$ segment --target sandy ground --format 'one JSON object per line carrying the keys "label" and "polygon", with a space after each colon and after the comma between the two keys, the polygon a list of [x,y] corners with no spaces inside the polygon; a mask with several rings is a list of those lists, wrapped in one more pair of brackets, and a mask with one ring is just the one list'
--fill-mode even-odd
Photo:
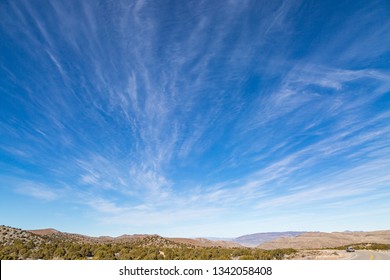
{"label": "sandy ground", "polygon": [[378,251],[360,250],[355,252],[349,253],[343,250],[300,250],[300,251],[287,259],[294,260],[390,260],[390,251]]}
{"label": "sandy ground", "polygon": [[340,250],[300,250],[300,251],[289,258],[289,259],[296,260],[332,260],[345,259],[348,257],[348,253],[344,251]]}

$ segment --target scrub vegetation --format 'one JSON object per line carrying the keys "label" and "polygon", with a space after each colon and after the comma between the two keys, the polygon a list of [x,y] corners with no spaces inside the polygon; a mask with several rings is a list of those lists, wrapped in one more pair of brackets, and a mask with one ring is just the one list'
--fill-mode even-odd
{"label": "scrub vegetation", "polygon": [[266,250],[255,248],[238,247],[228,248],[220,247],[216,246],[212,247],[204,247],[172,241],[157,235],[141,236],[125,241],[101,240],[89,239],[79,235],[65,234],[61,233],[44,236],[35,234],[28,231],[2,226],[0,232],[1,236],[0,241],[0,260],[7,260],[39,259],[50,260],[54,259],[63,260],[80,260],[84,259],[107,260],[228,260],[232,259],[236,260],[240,259],[245,260],[275,260],[288,258],[288,256],[297,252],[293,249],[286,249]]}

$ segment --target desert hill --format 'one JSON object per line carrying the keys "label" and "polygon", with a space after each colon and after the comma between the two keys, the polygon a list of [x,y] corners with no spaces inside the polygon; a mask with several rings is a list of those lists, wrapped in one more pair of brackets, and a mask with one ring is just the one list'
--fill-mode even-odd
{"label": "desert hill", "polygon": [[126,234],[116,237],[104,236],[94,237],[73,233],[62,232],[52,228],[31,230],[24,230],[6,226],[0,226],[0,243],[10,244],[17,240],[24,242],[32,240],[39,243],[57,240],[58,241],[66,241],[80,243],[105,244],[106,243],[133,243],[144,246],[179,246],[180,244],[188,246],[201,247],[217,247],[228,248],[243,247],[235,242],[221,241],[217,240],[213,241],[203,238],[167,238],[156,235],[138,234],[130,235]]}
{"label": "desert hill", "polygon": [[[85,259],[110,260],[157,260],[161,259],[170,260],[234,260],[243,259],[260,260],[316,258],[320,257],[326,259],[345,258],[340,252],[345,254],[345,250],[298,250],[300,249],[337,247],[356,244],[357,250],[390,250],[390,231],[329,233],[313,232],[304,233],[293,237],[283,237],[262,244],[258,247],[246,247],[224,240],[211,240],[203,238],[167,238],[156,235],[123,235],[116,237],[105,236],[97,237],[92,237],[78,234],[61,232],[55,229],[26,230],[4,226],[0,226],[0,260],[32,260],[36,259],[79,260]],[[258,241],[260,237],[272,238],[284,233],[269,233],[245,236],[244,241],[251,240]],[[294,235],[298,233],[290,233]]]}
{"label": "desert hill", "polygon": [[264,250],[256,248],[246,248],[234,243],[222,241],[213,241],[201,238],[166,238],[156,235],[124,235],[116,237],[92,237],[70,233],[66,233],[53,229],[48,229],[32,230],[28,231],[0,225],[0,260],[80,260],[84,259],[109,260],[208,260],[267,259],[282,259],[296,252],[290,249],[282,250]]}
{"label": "desert hill", "polygon": [[44,238],[41,237],[41,236],[28,231],[17,228],[8,227],[4,225],[0,226],[0,244],[7,245],[13,244],[16,241],[26,243],[31,241],[37,244],[40,244],[44,242]]}
{"label": "desert hill", "polygon": [[390,230],[384,230],[382,231],[360,232],[334,232],[330,233],[322,232],[309,232],[293,237],[282,237],[259,245],[258,248],[265,249],[279,249],[283,248],[304,249],[310,249],[333,248],[352,244],[365,243],[373,243],[390,244]]}
{"label": "desert hill", "polygon": [[31,241],[37,244],[50,242],[54,241],[96,244],[132,243],[138,246],[160,246],[177,247],[184,246],[208,248],[212,247],[227,248],[233,248],[254,247],[258,244],[257,248],[269,250],[274,249],[292,248],[295,249],[312,249],[333,248],[352,244],[367,243],[371,243],[390,244],[390,230],[363,232],[334,232],[330,233],[322,232],[281,232],[259,233],[241,236],[230,240],[211,240],[204,238],[168,238],[157,235],[136,234],[132,235],[125,234],[117,237],[104,236],[98,237],[93,237],[79,234],[62,232],[52,228],[33,230],[25,230],[4,226],[0,226],[0,243],[5,245],[14,243],[16,241],[24,243]]}
{"label": "desert hill", "polygon": [[46,229],[42,229],[30,230],[26,230],[29,232],[37,235],[44,236],[59,234],[60,232],[57,230],[52,228],[48,228]]}
{"label": "desert hill", "polygon": [[179,243],[186,244],[198,247],[219,247],[228,248],[241,247],[243,246],[239,244],[234,242],[229,241],[217,240],[211,240],[204,238],[196,238],[192,239],[188,238],[166,238],[169,240]]}

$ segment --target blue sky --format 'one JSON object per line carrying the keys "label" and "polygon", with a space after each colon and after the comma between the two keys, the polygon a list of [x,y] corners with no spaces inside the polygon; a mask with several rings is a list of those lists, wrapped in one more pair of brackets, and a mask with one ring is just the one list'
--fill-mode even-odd
{"label": "blue sky", "polygon": [[98,236],[140,233],[155,233],[167,236],[216,236],[227,237],[258,232],[296,230],[330,231],[390,229],[390,1],[66,1],[0,1],[0,224],[24,228],[56,228],[60,230]]}

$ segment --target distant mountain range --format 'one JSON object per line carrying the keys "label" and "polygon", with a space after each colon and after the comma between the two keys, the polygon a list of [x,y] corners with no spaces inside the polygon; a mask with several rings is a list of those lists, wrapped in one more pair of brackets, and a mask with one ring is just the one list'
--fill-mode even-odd
{"label": "distant mountain range", "polygon": [[[241,246],[250,247],[256,247],[266,242],[270,242],[279,238],[288,237],[296,237],[306,232],[300,231],[289,231],[285,232],[277,232],[257,233],[246,235],[240,236],[236,238],[220,238],[216,237],[208,238],[183,238],[179,237],[175,238],[169,238],[165,237],[165,239],[180,243],[190,244],[192,245],[204,247],[218,246],[223,247],[237,247]],[[50,228],[49,229],[29,230],[29,232],[39,235],[43,236],[52,235],[56,236],[60,236],[60,235],[69,237],[72,236],[73,238],[94,240],[95,242],[110,241],[132,240],[144,237],[149,235],[145,235],[139,234],[129,235],[125,234],[117,237],[104,236],[96,237],[91,237],[83,235],[66,233]]]}
{"label": "distant mountain range", "polygon": [[104,236],[98,237],[94,237],[78,234],[62,232],[52,228],[35,230],[25,230],[4,226],[0,226],[0,244],[10,244],[17,240],[22,240],[24,243],[31,240],[37,243],[46,242],[44,238],[49,238],[52,240],[63,240],[81,243],[86,242],[96,244],[130,242],[151,245],[160,245],[181,246],[178,244],[184,244],[188,246],[201,247],[222,247],[220,248],[255,247],[265,249],[293,248],[298,249],[332,248],[349,244],[372,243],[390,244],[390,230],[365,232],[359,231],[351,232],[351,231],[327,233],[323,232],[310,232],[296,231],[278,232],[258,233],[245,235],[235,238],[170,238],[153,235],[138,234],[130,235],[125,234],[117,237]]}
{"label": "distant mountain range", "polygon": [[295,237],[300,235],[306,233],[305,231],[288,231],[284,232],[274,232],[256,233],[252,234],[244,235],[234,238],[209,237],[206,237],[206,239],[214,241],[218,241],[233,242],[233,243],[241,245],[245,247],[256,247],[264,243],[279,239],[279,238],[288,237]]}
{"label": "distant mountain range", "polygon": [[[214,246],[227,247],[237,247],[241,246],[248,247],[256,247],[264,243],[272,241],[280,238],[291,237],[295,237],[300,235],[306,232],[302,231],[289,231],[285,232],[277,232],[257,233],[240,236],[236,238],[220,238],[216,237],[210,238],[184,238],[180,237],[174,238],[170,238],[164,237],[165,239],[180,243],[190,244],[195,246],[208,247]],[[111,241],[130,240],[148,236],[140,234],[129,235],[125,234],[117,237],[104,236],[96,237],[92,237],[76,234],[64,233],[54,229],[49,229],[29,230],[29,232],[34,233],[40,235],[57,235],[70,236],[87,239],[94,240],[95,242],[104,241]]]}
{"label": "distant mountain range", "polygon": [[284,237],[295,237],[300,235],[304,233],[306,233],[302,231],[289,231],[285,232],[276,232],[258,233],[240,236],[229,241],[231,241],[247,247],[256,247],[263,243],[268,242]]}

